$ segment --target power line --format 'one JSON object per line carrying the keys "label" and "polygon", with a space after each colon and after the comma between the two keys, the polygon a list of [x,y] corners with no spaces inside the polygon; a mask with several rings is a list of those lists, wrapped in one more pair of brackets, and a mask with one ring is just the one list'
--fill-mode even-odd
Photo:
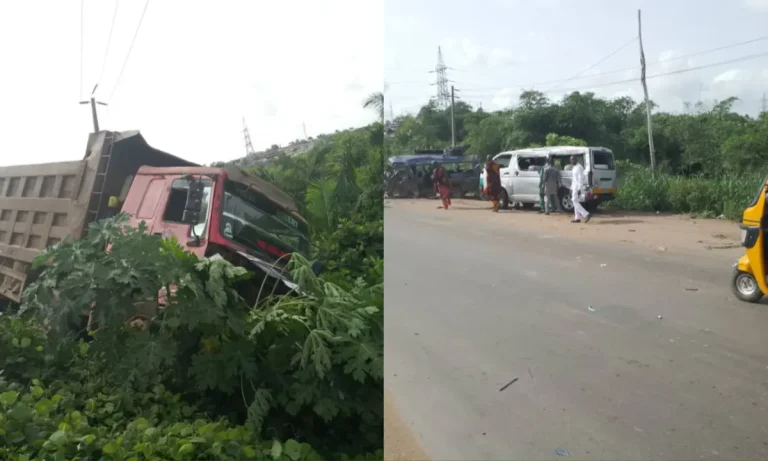
{"label": "power line", "polygon": [[102,80],[106,66],[107,60],[109,54],[113,33],[114,27],[116,20],[118,9],[119,4],[119,0],[115,0],[115,5],[111,24],[107,42],[104,55],[102,67],[100,75],[98,82]]}
{"label": "power line", "polygon": [[[763,36],[752,39],[692,53],[660,60],[649,62],[648,65],[661,64],[680,60],[703,55],[761,41],[768,40],[768,36]],[[577,78],[573,78],[568,80],[579,80],[589,78],[622,73],[633,70],[639,70],[641,66],[634,66],[582,75]],[[531,83],[523,85],[516,85],[512,87],[527,88],[557,83],[563,81],[560,79]],[[393,85],[412,85],[420,84],[427,85],[427,83],[415,82],[387,82]],[[474,88],[474,90],[499,90],[504,88],[494,87],[486,87],[482,88]],[[458,82],[465,85],[472,85],[465,82]]]}
{"label": "power line", "polygon": [[[696,71],[713,67],[766,57],[768,57],[768,51],[756,54],[744,56],[725,61],[721,61],[705,65],[674,71],[660,73],[648,76],[645,78],[650,79],[685,73]],[[620,80],[605,83],[560,90],[566,92],[570,92],[603,87],[626,83],[636,82],[638,78],[632,78],[628,79]],[[525,86],[516,87],[498,88],[494,90],[499,90],[515,88],[525,88]],[[480,94],[477,93],[470,95],[477,98]],[[466,89],[463,91],[472,91]]]}
{"label": "power line", "polygon": [[122,67],[112,91],[108,100],[110,103],[116,91],[120,82],[122,76],[124,72],[140,29],[142,23],[150,0],[146,0],[144,8],[141,16],[136,28],[132,41],[130,45],[125,59],[123,63]]}
{"label": "power line", "polygon": [[80,99],[83,100],[83,74],[84,62],[83,58],[84,52],[84,0],[81,0],[80,19],[80,81],[79,85]]}
{"label": "power line", "polygon": [[[714,67],[726,64],[759,58],[768,55],[768,52],[764,52],[756,54],[744,56],[730,60],[717,62],[705,65],[674,71],[652,75],[647,77],[648,79],[688,72]],[[544,84],[543,82],[538,84],[518,85],[506,87],[465,89],[464,91],[495,91],[513,88],[528,88]],[[637,78],[631,78],[600,84],[584,86],[580,88],[598,88],[604,86],[608,86],[621,83],[633,82]],[[565,92],[570,90],[561,90]]]}
{"label": "power line", "polygon": [[[609,54],[598,61],[577,74],[570,78],[563,80],[560,84],[577,79],[581,76],[586,72],[590,70],[614,56],[621,51],[634,42],[638,37],[636,36]],[[560,86],[559,84],[549,91],[554,91]]]}

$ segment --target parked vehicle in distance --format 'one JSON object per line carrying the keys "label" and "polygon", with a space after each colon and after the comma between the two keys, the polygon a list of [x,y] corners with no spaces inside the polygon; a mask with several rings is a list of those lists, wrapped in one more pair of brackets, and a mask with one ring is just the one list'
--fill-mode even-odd
{"label": "parked vehicle in distance", "polygon": [[[219,168],[201,166],[150,147],[138,131],[124,132],[100,132],[90,135],[84,160],[32,165],[0,167],[0,298],[20,303],[24,288],[31,280],[31,264],[35,256],[66,237],[79,238],[90,223],[123,212],[130,214],[130,224],[135,227],[144,220],[150,235],[176,237],[184,248],[200,257],[220,256],[236,265],[246,267],[257,275],[251,283],[237,288],[247,301],[253,301],[263,280],[278,293],[289,293],[296,287],[282,270],[293,252],[308,254],[310,250],[308,223],[298,214],[296,205],[289,196],[274,186],[235,167],[228,166]],[[313,267],[319,272],[321,266],[317,264]]]}
{"label": "parked vehicle in distance", "polygon": [[452,193],[453,197],[462,197],[469,193],[475,193],[477,181],[482,167],[475,156],[440,155],[436,154],[398,156],[389,158],[390,171],[387,177],[386,188],[388,197],[406,197],[410,198],[429,197],[434,197],[436,192],[431,178],[433,162],[437,161],[445,167],[451,181]]}
{"label": "parked vehicle in distance", "polygon": [[[590,191],[584,207],[593,212],[601,203],[615,199],[617,189],[617,174],[613,151],[602,147],[558,146],[523,149],[498,153],[493,159],[499,164],[502,185],[501,206],[505,210],[511,203],[520,204],[525,208],[532,208],[539,203],[539,171],[544,165],[548,156],[552,155],[553,165],[561,171],[562,187],[559,193],[560,208],[569,212],[574,210],[569,189],[572,178],[571,174],[570,156],[576,156],[584,167]],[[479,184],[481,188],[486,174],[483,168]]]}

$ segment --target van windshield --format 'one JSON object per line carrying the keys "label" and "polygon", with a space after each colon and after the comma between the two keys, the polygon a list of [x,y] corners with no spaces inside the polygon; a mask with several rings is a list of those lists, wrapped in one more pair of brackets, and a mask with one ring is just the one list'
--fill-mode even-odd
{"label": "van windshield", "polygon": [[597,170],[615,170],[614,156],[611,152],[600,150],[595,150],[592,152],[593,156],[593,168]]}
{"label": "van windshield", "polygon": [[310,250],[308,226],[261,195],[242,184],[227,180],[224,189],[224,200],[222,208],[221,233],[227,238],[258,252],[262,252],[267,245],[276,247],[281,252],[289,253],[297,251],[306,255]]}

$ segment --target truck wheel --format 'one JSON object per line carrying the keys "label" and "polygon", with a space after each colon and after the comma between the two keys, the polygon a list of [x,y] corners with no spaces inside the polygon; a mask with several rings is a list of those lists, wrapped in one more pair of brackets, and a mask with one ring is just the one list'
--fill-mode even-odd
{"label": "truck wheel", "polygon": [[732,291],[737,298],[745,302],[756,303],[762,299],[763,295],[753,275],[742,271],[736,271],[733,276],[731,285]]}
{"label": "truck wheel", "polygon": [[500,208],[506,210],[508,209],[510,204],[509,202],[509,198],[507,192],[503,188],[500,194]]}
{"label": "truck wheel", "polygon": [[574,208],[573,203],[571,199],[571,195],[569,191],[565,189],[561,189],[559,193],[559,197],[560,205],[561,209],[565,212],[573,212]]}

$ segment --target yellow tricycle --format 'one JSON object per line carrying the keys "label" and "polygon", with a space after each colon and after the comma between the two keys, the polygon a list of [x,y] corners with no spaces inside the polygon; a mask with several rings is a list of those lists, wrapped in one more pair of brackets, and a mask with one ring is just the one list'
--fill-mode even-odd
{"label": "yellow tricycle", "polygon": [[742,301],[757,303],[768,293],[768,284],[766,280],[766,248],[768,243],[765,232],[768,228],[768,217],[766,213],[766,195],[768,191],[768,178],[761,183],[752,203],[743,212],[742,221],[739,225],[741,233],[741,244],[745,249],[745,254],[734,264],[731,288],[735,296]]}

